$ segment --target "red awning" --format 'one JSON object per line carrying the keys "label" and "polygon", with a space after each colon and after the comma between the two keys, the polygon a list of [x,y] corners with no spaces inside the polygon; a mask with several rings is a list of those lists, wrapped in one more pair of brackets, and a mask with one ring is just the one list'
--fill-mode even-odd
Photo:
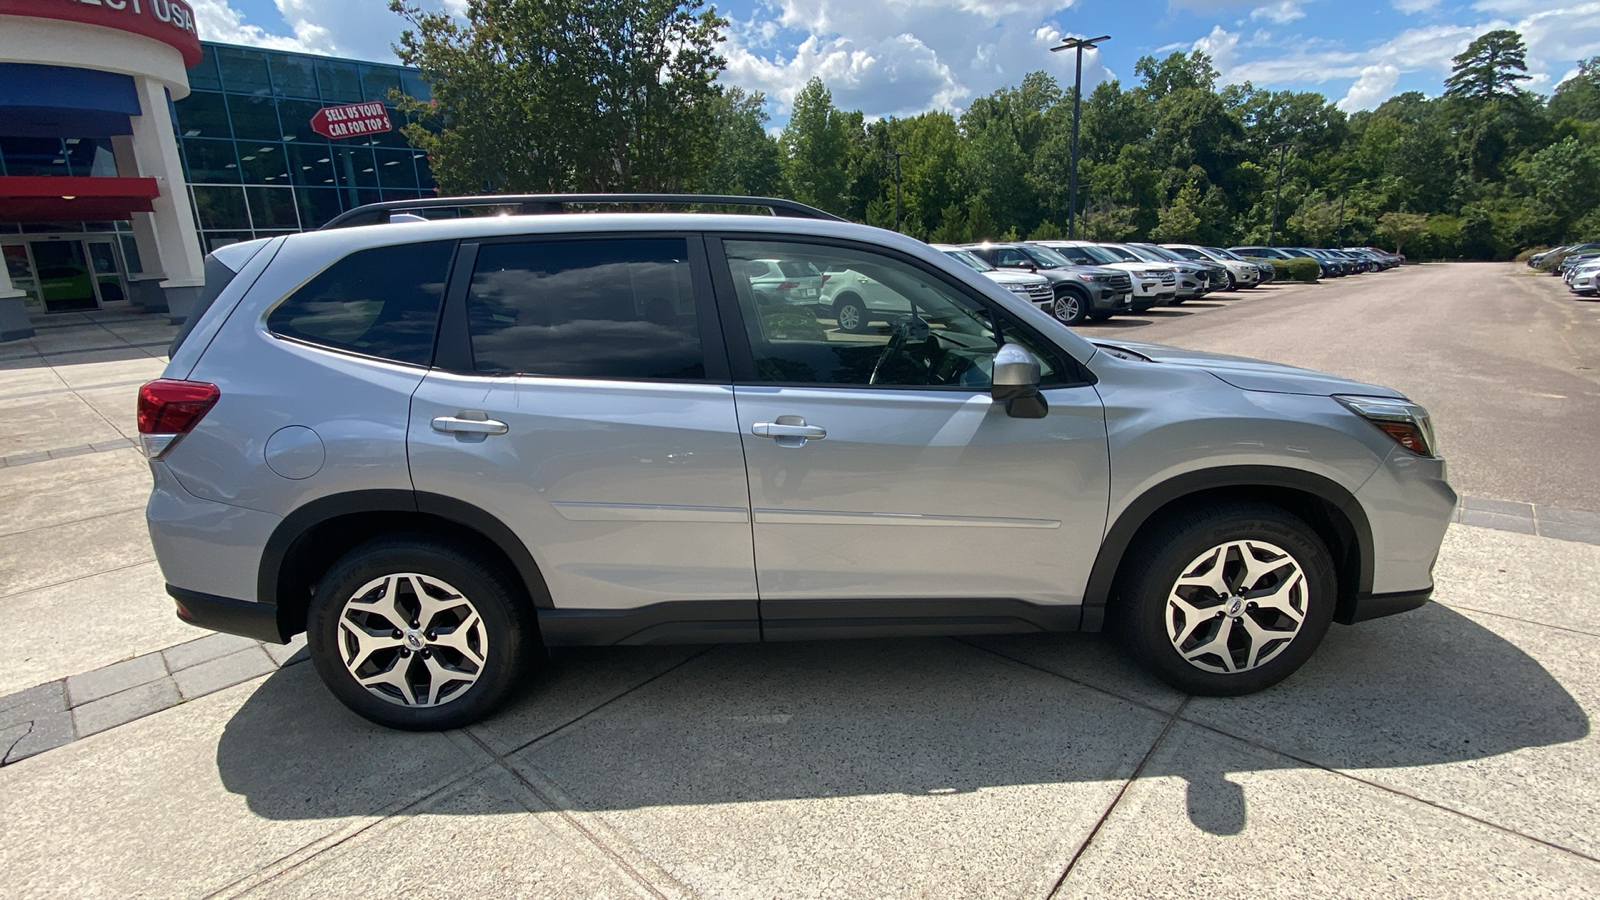
{"label": "red awning", "polygon": [[133,212],[152,211],[151,200],[160,195],[159,184],[155,178],[125,177],[27,176],[0,176],[0,222],[80,221],[130,219]]}

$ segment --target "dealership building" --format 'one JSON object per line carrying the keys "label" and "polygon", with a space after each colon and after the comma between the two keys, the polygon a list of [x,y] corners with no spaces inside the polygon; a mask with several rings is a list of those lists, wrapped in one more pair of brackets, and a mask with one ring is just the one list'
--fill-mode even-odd
{"label": "dealership building", "polygon": [[415,70],[404,67],[200,42],[191,8],[181,0],[0,0],[0,256],[0,341],[27,337],[53,313],[130,307],[180,318],[203,288],[202,254],[229,242],[316,228],[341,212],[366,203],[431,195],[435,186],[424,155],[398,132],[406,120],[388,102],[391,89],[426,99],[429,91]]}

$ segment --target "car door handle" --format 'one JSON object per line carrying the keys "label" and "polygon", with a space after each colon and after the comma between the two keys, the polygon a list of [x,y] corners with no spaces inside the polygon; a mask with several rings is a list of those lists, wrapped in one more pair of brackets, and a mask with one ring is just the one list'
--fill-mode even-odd
{"label": "car door handle", "polygon": [[481,419],[441,416],[433,419],[431,425],[434,430],[444,433],[480,435],[502,435],[509,431],[506,423],[485,418]]}
{"label": "car door handle", "polygon": [[803,446],[809,440],[821,440],[827,436],[826,430],[819,426],[807,424],[801,416],[778,416],[778,421],[773,423],[753,423],[751,430],[753,435],[775,439],[780,447],[794,448]]}

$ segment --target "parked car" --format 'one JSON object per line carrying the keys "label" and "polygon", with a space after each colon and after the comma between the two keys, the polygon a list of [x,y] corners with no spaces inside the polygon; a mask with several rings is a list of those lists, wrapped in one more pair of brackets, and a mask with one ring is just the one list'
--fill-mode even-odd
{"label": "parked car", "polygon": [[746,265],[752,288],[762,302],[812,309],[816,308],[821,302],[824,274],[808,262],[778,259],[749,260]]}
{"label": "parked car", "polygon": [[[146,516],[162,574],[185,622],[276,643],[304,631],[314,668],[331,692],[359,715],[396,729],[455,729],[486,716],[540,672],[532,664],[545,646],[805,640],[832,637],[1098,630],[1113,623],[1135,659],[1184,693],[1234,696],[1268,687],[1301,667],[1331,627],[1418,608],[1430,598],[1433,563],[1456,504],[1427,412],[1392,389],[1271,363],[1139,343],[1088,340],[960,261],[919,241],[782,200],[759,200],[776,214],[629,213],[466,216],[388,225],[391,214],[458,207],[662,202],[656,194],[409,199],[354,209],[316,231],[235,243],[207,256],[205,291],[175,342],[163,376],[139,389],[137,426],[154,481]],[[784,260],[868,275],[910,303],[885,334],[769,335],[751,261]],[[696,205],[754,206],[750,197],[694,198]]]}
{"label": "parked car", "polygon": [[1177,272],[1172,266],[1147,263],[1142,261],[1131,261],[1087,241],[1063,240],[1047,240],[1039,242],[1076,264],[1118,269],[1128,274],[1132,291],[1130,311],[1135,314],[1142,313],[1159,304],[1173,302],[1177,292]]}
{"label": "parked car", "polygon": [[942,244],[931,244],[934,248],[946,254],[1035,305],[1043,311],[1054,315],[1053,289],[1050,280],[1043,275],[1017,270],[1003,270],[989,264],[969,250],[954,245]]}
{"label": "parked car", "polygon": [[1161,247],[1168,251],[1191,261],[1216,263],[1223,268],[1222,276],[1225,282],[1224,290],[1235,290],[1254,287],[1261,281],[1261,267],[1255,263],[1223,256],[1216,250],[1188,244],[1166,244]]}
{"label": "parked car", "polygon": [[1087,320],[1100,320],[1131,310],[1132,284],[1125,273],[1102,267],[1076,265],[1049,248],[1030,242],[999,243],[987,242],[963,247],[989,264],[1002,269],[1026,271],[1043,275],[1052,281],[1054,288],[1053,316],[1065,324],[1074,325]]}
{"label": "parked car", "polygon": [[1158,245],[1146,242],[1132,242],[1127,245],[1132,249],[1158,261],[1186,265],[1198,265],[1204,270],[1206,282],[1202,295],[1230,289],[1229,272],[1228,268],[1220,263],[1206,258],[1190,259]]}
{"label": "parked car", "polygon": [[1562,259],[1554,274],[1564,277],[1573,269],[1583,262],[1600,257],[1600,249],[1585,249],[1583,250],[1569,251]]}
{"label": "parked car", "polygon": [[1115,243],[1100,243],[1099,245],[1127,261],[1146,262],[1170,266],[1174,271],[1176,278],[1176,296],[1171,302],[1175,304],[1202,296],[1209,291],[1211,287],[1207,268],[1199,263],[1170,260],[1146,249],[1129,244]]}
{"label": "parked car", "polygon": [[1581,296],[1595,296],[1600,285],[1600,258],[1593,258],[1574,267],[1566,278],[1566,283],[1572,292]]}

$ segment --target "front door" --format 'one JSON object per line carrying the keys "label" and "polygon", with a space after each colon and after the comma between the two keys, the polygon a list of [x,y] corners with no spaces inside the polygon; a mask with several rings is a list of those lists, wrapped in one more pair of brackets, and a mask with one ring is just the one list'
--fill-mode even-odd
{"label": "front door", "polygon": [[437,364],[414,394],[408,440],[415,489],[460,501],[489,512],[512,530],[534,556],[549,589],[555,610],[541,610],[541,627],[549,643],[640,642],[670,637],[648,629],[691,620],[715,624],[715,639],[756,639],[756,595],[745,471],[733,396],[712,299],[699,240],[672,236],[517,240],[466,246],[456,266],[471,277],[450,291]]}
{"label": "front door", "polygon": [[[1109,469],[1104,414],[1097,394],[1060,350],[960,284],[910,261],[862,248],[755,238],[721,241],[725,262],[714,263],[721,294],[731,294],[743,334],[729,330],[740,429],[749,476],[763,630],[767,639],[828,634],[831,621],[842,631],[871,632],[862,621],[895,619],[894,630],[907,632],[907,621],[967,620],[958,630],[1017,630],[1005,617],[1072,628],[1105,524]],[[898,311],[886,302],[886,323],[847,333],[822,317],[803,330],[785,319],[776,330],[742,276],[745,259],[807,260],[820,269],[862,272],[898,296]],[[1001,343],[1020,343],[1041,358],[1049,413],[1043,418],[1014,418],[990,398],[990,366]]]}
{"label": "front door", "polygon": [[58,241],[31,241],[30,246],[34,263],[37,286],[48,312],[58,312],[97,309],[98,303],[94,276],[82,240],[62,240]]}

